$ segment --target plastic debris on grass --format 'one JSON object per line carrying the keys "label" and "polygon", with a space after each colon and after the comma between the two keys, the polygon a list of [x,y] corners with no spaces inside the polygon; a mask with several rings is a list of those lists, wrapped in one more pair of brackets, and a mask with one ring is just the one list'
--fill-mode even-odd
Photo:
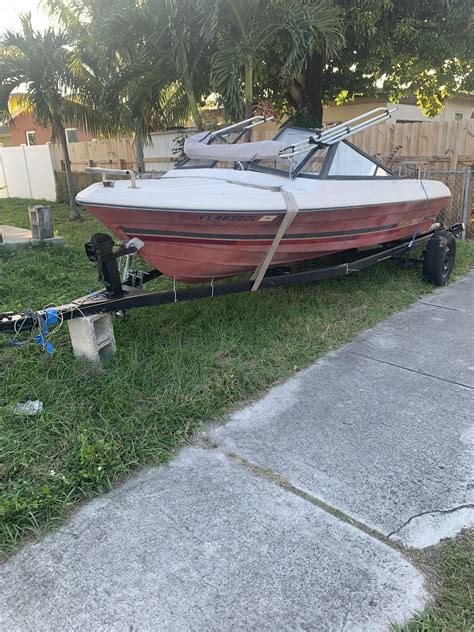
{"label": "plastic debris on grass", "polygon": [[28,400],[28,401],[16,404],[14,407],[14,411],[16,414],[27,415],[35,415],[43,410],[43,402],[39,400]]}

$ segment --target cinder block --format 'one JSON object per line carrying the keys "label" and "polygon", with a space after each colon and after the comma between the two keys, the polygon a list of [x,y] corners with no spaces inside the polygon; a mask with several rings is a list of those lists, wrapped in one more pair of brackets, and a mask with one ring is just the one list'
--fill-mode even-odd
{"label": "cinder block", "polygon": [[99,314],[79,318],[68,321],[69,333],[75,357],[84,357],[95,363],[99,363],[107,357],[116,353],[116,346],[111,315],[109,314]]}
{"label": "cinder block", "polygon": [[28,207],[29,216],[32,235],[32,240],[38,240],[49,239],[53,237],[53,225],[51,208],[46,206],[35,205]]}

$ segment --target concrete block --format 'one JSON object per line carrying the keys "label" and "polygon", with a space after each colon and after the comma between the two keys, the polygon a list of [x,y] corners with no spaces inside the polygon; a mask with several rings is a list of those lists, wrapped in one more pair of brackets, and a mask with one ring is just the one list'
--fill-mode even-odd
{"label": "concrete block", "polygon": [[69,332],[75,357],[84,357],[95,363],[99,363],[107,357],[116,353],[116,346],[111,315],[109,314],[97,314],[68,321]]}
{"label": "concrete block", "polygon": [[32,240],[38,240],[49,239],[54,236],[53,229],[52,212],[50,207],[38,205],[28,206],[29,217],[32,235]]}

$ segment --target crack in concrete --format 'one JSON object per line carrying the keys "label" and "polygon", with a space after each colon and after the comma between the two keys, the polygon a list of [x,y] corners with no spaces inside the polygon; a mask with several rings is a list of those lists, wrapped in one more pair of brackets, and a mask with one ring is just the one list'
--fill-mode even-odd
{"label": "crack in concrete", "polygon": [[432,307],[434,307],[444,309],[451,311],[457,311],[455,312],[465,313],[465,310],[457,308],[454,308],[438,304],[426,302],[420,300],[419,303]]}
{"label": "crack in concrete", "polygon": [[451,514],[463,509],[474,508],[474,503],[468,503],[444,510],[436,510],[438,509],[424,511],[419,513],[412,516],[403,523],[400,527],[390,533],[385,537],[390,538],[399,533],[415,519],[426,515],[437,514]]}
{"label": "crack in concrete", "polygon": [[361,531],[367,535],[385,544],[391,548],[402,553],[404,547],[379,531],[354,518],[337,508],[293,485],[289,481],[279,474],[268,468],[263,467],[253,463],[245,458],[232,451],[228,452],[221,450],[224,455],[244,466],[257,476],[274,483],[281,488],[297,496],[319,508],[341,521]]}
{"label": "crack in concrete", "polygon": [[192,437],[189,443],[192,446],[207,450],[217,449],[219,447],[217,443],[210,438],[205,432],[201,432]]}
{"label": "crack in concrete", "polygon": [[441,381],[459,386],[470,390],[474,390],[474,386],[472,386],[454,381],[452,380],[424,372],[419,370],[413,369],[399,365],[398,364],[372,357],[355,351],[345,350],[345,352],[377,362],[407,371],[413,373]]}
{"label": "crack in concrete", "polygon": [[386,535],[337,508],[293,485],[285,478],[273,470],[256,464],[232,451],[226,451],[218,444],[201,435],[201,447],[209,449],[217,449],[225,456],[237,462],[248,469],[257,476],[266,480],[316,506],[327,513],[357,529],[369,536],[402,553],[407,553],[406,548],[403,544],[391,539],[395,535],[401,531],[416,518],[426,515],[437,514],[451,514],[463,509],[474,508],[474,503],[463,504],[450,509],[440,510],[429,510],[421,512],[410,517],[399,527]]}

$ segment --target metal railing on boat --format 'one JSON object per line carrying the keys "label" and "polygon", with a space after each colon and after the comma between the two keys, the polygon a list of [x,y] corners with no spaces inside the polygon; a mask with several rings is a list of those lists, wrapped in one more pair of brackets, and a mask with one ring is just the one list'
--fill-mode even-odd
{"label": "metal railing on boat", "polygon": [[134,171],[127,169],[119,169],[96,167],[89,167],[85,169],[86,172],[93,173],[102,174],[102,179],[103,183],[106,179],[105,177],[107,174],[116,175],[123,175],[130,176],[131,182],[131,188],[137,188],[136,181],[136,175]]}
{"label": "metal railing on boat", "polygon": [[[299,154],[304,153],[318,145],[323,146],[331,145],[387,119],[391,118],[391,114],[398,107],[388,108],[379,107],[372,110],[347,121],[312,135],[306,140],[290,146],[280,154],[280,158],[290,158]],[[356,125],[352,125],[358,121],[363,121]]]}
{"label": "metal railing on boat", "polygon": [[249,118],[242,121],[225,127],[209,133],[209,138],[215,138],[232,132],[232,131],[241,129],[241,131],[245,131],[274,119],[274,116],[256,116]]}

